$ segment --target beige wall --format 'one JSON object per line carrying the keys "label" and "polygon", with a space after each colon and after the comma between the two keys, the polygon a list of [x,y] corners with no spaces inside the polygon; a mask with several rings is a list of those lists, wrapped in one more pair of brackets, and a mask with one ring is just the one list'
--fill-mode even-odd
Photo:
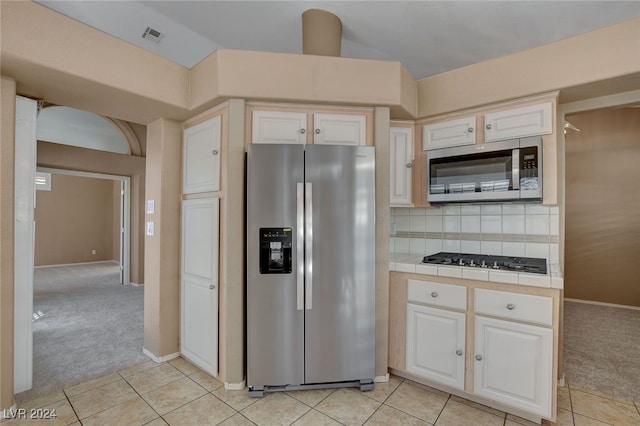
{"label": "beige wall", "polygon": [[15,104],[16,86],[14,81],[3,77],[0,81],[0,241],[0,342],[3,342],[0,346],[0,410],[8,408],[13,404],[14,362],[13,342],[14,338],[14,213],[14,150],[15,128]]}
{"label": "beige wall", "polygon": [[179,333],[180,323],[179,310],[180,292],[179,280],[180,250],[181,143],[181,126],[177,122],[161,119],[149,125],[147,131],[146,199],[155,200],[154,214],[146,214],[145,220],[154,222],[154,235],[145,237],[145,251],[144,264],[145,276],[144,299],[144,348],[158,358],[175,354],[179,351]]}
{"label": "beige wall", "polygon": [[532,49],[455,70],[420,80],[418,84],[418,117],[425,117],[495,102],[612,79],[616,83],[608,86],[620,92],[638,89],[638,79],[618,80],[620,76],[640,73],[640,17],[625,22]]}
{"label": "beige wall", "polygon": [[625,305],[640,306],[637,265],[640,252],[640,198],[638,188],[640,174],[640,108],[615,108],[575,114],[566,117],[580,132],[569,131],[565,136],[566,176],[565,271],[565,297]]}
{"label": "beige wall", "polygon": [[130,262],[131,267],[130,276],[131,282],[140,284],[144,283],[144,211],[145,177],[145,158],[112,153],[68,146],[40,141],[37,148],[37,163],[39,167],[44,167],[126,176],[131,178],[131,193]]}
{"label": "beige wall", "polygon": [[[114,243],[113,226],[114,220],[119,223],[119,204],[114,218],[113,180],[109,180],[58,174],[51,174],[51,191],[36,191],[36,205],[35,214],[36,226],[35,249],[35,266],[64,264],[97,261],[114,260],[113,243]],[[91,254],[94,249],[96,254]]]}

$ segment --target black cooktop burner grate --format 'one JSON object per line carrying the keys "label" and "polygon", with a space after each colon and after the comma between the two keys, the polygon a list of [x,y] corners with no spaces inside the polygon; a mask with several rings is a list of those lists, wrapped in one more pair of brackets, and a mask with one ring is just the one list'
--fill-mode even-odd
{"label": "black cooktop burner grate", "polygon": [[486,255],[462,253],[441,252],[428,256],[424,256],[422,263],[442,265],[474,267],[490,269],[543,274],[547,274],[547,264],[546,259],[540,258],[518,257],[491,255]]}

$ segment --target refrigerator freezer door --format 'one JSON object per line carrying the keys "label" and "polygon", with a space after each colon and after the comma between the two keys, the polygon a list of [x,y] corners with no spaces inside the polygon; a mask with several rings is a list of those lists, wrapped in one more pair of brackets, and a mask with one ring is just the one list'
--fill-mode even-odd
{"label": "refrigerator freezer door", "polygon": [[[302,213],[300,189],[304,180],[304,146],[296,145],[249,145],[247,160],[247,359],[247,381],[249,386],[286,385],[298,385],[304,383],[304,310],[298,308],[298,302],[302,302],[302,295],[298,296],[298,272],[302,267],[298,249],[300,233],[298,215]],[[290,273],[261,274],[259,262],[260,256],[260,228],[291,228],[292,235],[291,266]]]}
{"label": "refrigerator freezer door", "polygon": [[306,239],[312,238],[312,265],[307,264],[307,271],[312,268],[313,280],[311,309],[305,310],[305,383],[318,383],[373,379],[375,374],[375,164],[373,147],[306,145],[306,182],[312,186],[312,226],[311,235],[307,232]]}

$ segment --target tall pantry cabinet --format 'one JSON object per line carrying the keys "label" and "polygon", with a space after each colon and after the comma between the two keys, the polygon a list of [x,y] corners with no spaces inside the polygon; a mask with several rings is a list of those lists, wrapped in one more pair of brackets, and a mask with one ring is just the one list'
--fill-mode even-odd
{"label": "tall pantry cabinet", "polygon": [[183,356],[213,376],[218,376],[218,310],[219,288],[219,218],[220,198],[216,196],[220,189],[220,177],[222,126],[222,118],[220,114],[183,129],[183,174],[181,220],[181,314],[180,351]]}

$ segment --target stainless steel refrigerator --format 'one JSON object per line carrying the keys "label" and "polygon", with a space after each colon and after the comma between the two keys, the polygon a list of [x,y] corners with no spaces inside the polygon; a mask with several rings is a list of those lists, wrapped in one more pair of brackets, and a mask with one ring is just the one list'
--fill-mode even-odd
{"label": "stainless steel refrigerator", "polygon": [[247,378],[250,396],[263,396],[264,392],[293,389],[358,386],[363,390],[372,390],[375,371],[375,170],[374,147],[253,144],[248,146],[247,163],[247,228],[246,232],[247,270]]}

